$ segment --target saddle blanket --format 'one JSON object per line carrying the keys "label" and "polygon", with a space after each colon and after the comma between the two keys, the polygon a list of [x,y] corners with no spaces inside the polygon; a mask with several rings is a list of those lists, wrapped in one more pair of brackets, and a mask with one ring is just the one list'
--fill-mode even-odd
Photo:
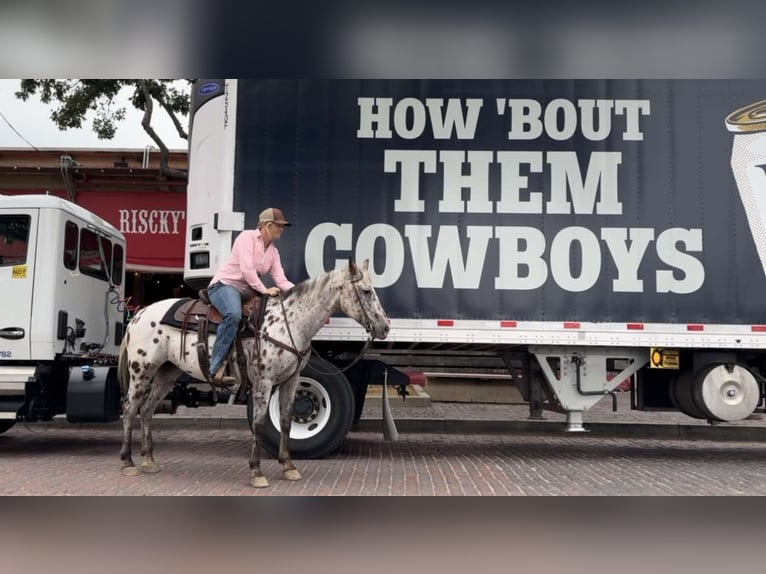
{"label": "saddle blanket", "polygon": [[[186,328],[190,331],[196,331],[199,323],[208,313],[209,306],[199,299],[187,298],[182,298],[171,306],[159,323],[180,329],[184,329],[184,321],[186,321]],[[220,313],[213,308],[208,319],[208,323],[207,330],[208,334],[215,334],[219,323],[221,319]]]}

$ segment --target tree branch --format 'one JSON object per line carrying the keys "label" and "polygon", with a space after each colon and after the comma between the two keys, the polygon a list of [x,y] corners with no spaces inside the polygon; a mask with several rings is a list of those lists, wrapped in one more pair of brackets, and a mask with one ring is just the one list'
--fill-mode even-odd
{"label": "tree branch", "polygon": [[172,109],[168,106],[164,99],[158,99],[159,103],[170,117],[180,137],[184,139],[188,140],[188,135]]}
{"label": "tree branch", "polygon": [[188,179],[187,173],[183,171],[173,169],[169,167],[169,151],[163,140],[157,134],[151,126],[151,121],[153,110],[153,100],[148,86],[145,80],[138,80],[137,84],[143,93],[145,101],[145,106],[144,115],[142,121],[142,126],[145,131],[159,147],[160,151],[160,173],[168,177],[180,179]]}

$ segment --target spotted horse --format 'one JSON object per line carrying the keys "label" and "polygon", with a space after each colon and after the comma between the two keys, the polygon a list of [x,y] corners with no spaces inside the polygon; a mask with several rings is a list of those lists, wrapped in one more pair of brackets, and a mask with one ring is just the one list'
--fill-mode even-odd
{"label": "spotted horse", "polygon": [[[308,361],[311,351],[311,340],[334,313],[340,312],[352,318],[365,328],[371,338],[385,339],[389,331],[389,321],[370,279],[367,260],[360,267],[350,260],[347,265],[302,282],[280,296],[269,298],[265,306],[261,327],[255,337],[244,340],[242,346],[248,377],[252,383],[253,413],[253,440],[249,463],[251,471],[250,484],[257,488],[269,486],[261,468],[261,452],[269,402],[274,387],[279,387],[280,433],[278,459],[282,466],[283,479],[298,480],[302,477],[290,458],[289,443],[293,403],[300,372]],[[123,439],[121,451],[122,473],[127,476],[157,472],[161,469],[153,459],[152,418],[159,402],[166,397],[178,376],[185,373],[197,379],[206,380],[193,336],[186,338],[181,330],[161,323],[161,319],[179,299],[166,299],[147,306],[136,314],[128,326],[120,351],[118,370],[123,397]],[[140,420],[142,433],[141,464],[136,468],[131,453],[133,423],[137,416]],[[207,342],[211,349],[215,338],[212,334]]]}

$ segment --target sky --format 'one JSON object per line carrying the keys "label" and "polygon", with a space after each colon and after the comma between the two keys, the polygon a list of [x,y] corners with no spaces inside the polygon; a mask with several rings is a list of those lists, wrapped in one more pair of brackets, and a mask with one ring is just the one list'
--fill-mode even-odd
{"label": "sky", "polygon": [[[104,148],[143,149],[147,146],[157,147],[141,126],[143,114],[129,103],[127,90],[121,96],[120,106],[125,106],[127,113],[126,118],[119,123],[115,137],[111,140],[99,140],[91,127],[92,116],[85,120],[82,129],[59,130],[50,117],[51,112],[56,106],[43,104],[36,95],[25,101],[16,98],[14,94],[20,87],[20,79],[0,79],[0,148],[66,148]],[[169,149],[187,149],[187,141],[179,137],[171,120],[155,105],[152,124]],[[188,118],[181,118],[183,124],[187,126]]]}

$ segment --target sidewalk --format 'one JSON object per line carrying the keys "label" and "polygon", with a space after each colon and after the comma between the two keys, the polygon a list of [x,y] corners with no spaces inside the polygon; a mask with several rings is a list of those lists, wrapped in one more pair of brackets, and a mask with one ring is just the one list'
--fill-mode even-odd
{"label": "sidewalk", "polygon": [[[542,420],[529,419],[529,408],[527,404],[506,404],[435,402],[418,386],[412,385],[409,398],[402,399],[393,394],[393,389],[389,389],[389,402],[396,427],[400,433],[430,432],[441,433],[485,433],[504,432],[561,433],[566,431],[566,414],[544,410]],[[618,393],[617,411],[613,412],[611,399],[606,397],[584,413],[585,434],[623,437],[766,441],[766,415],[761,408],[747,419],[738,422],[709,424],[706,420],[695,419],[678,412],[630,410],[630,392]],[[160,425],[219,428],[246,425],[246,408],[240,405],[219,405],[194,409],[180,407],[175,415],[156,415],[155,420]],[[370,387],[359,423],[351,430],[375,432],[383,431],[381,387]]]}

